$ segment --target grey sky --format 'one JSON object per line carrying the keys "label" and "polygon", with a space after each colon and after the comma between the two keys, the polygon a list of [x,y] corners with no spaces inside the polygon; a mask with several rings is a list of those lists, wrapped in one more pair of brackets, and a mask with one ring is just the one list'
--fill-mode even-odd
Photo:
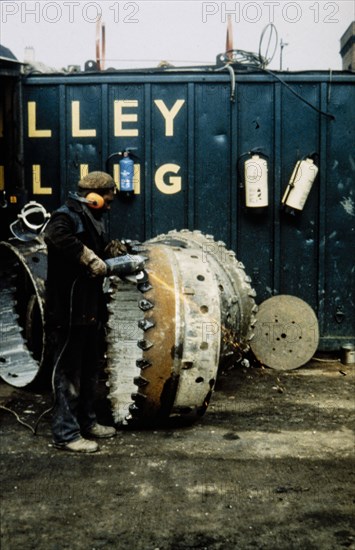
{"label": "grey sky", "polygon": [[267,0],[227,2],[211,2],[174,0],[162,1],[143,0],[134,2],[121,0],[89,1],[25,1],[1,1],[1,43],[12,50],[17,57],[23,60],[25,46],[34,46],[36,60],[57,68],[65,67],[70,64],[84,65],[85,61],[95,58],[96,17],[101,15],[106,27],[106,47],[107,67],[123,68],[156,66],[160,60],[166,60],[176,65],[192,64],[196,62],[214,63],[218,53],[225,52],[227,13],[232,14],[234,48],[258,52],[261,33],[269,22],[274,22],[278,32],[278,47],[270,68],[279,69],[280,39],[289,44],[283,49],[283,68],[291,70],[341,70],[340,38],[355,17],[355,4],[353,0],[321,1],[309,0]]}

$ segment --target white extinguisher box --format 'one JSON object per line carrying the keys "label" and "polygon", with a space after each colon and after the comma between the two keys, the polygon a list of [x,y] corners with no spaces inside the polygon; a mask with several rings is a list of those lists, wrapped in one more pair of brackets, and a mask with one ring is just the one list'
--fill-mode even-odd
{"label": "white extinguisher box", "polygon": [[245,189],[245,201],[246,207],[256,208],[268,206],[268,168],[267,161],[258,155],[254,155],[246,161],[244,167]]}

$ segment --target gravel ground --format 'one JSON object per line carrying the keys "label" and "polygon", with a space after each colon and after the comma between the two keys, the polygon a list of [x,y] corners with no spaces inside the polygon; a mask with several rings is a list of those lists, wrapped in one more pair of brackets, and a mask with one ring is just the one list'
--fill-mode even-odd
{"label": "gravel ground", "polygon": [[[354,445],[355,367],[331,360],[319,362],[313,360],[304,367],[287,373],[256,367],[233,369],[219,375],[217,386],[206,415],[193,424],[174,422],[156,429],[119,431],[116,437],[100,444],[100,452],[90,455],[79,455],[54,449],[51,442],[49,416],[43,418],[36,437],[7,411],[1,409],[1,467],[2,489],[1,514],[2,550],[123,549],[152,550],[307,549],[355,549]],[[18,390],[0,381],[0,404],[17,412],[22,420],[33,426],[39,414],[51,404],[51,395]],[[112,421],[103,380],[99,388],[97,407],[99,419],[107,424]]]}

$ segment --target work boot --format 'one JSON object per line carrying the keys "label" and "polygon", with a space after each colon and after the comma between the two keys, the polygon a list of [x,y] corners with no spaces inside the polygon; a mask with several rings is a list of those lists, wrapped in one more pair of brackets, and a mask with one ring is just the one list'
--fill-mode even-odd
{"label": "work boot", "polygon": [[80,438],[70,442],[63,445],[56,445],[56,447],[60,449],[65,450],[76,452],[91,453],[96,452],[99,448],[97,443],[93,441],[80,437]]}
{"label": "work boot", "polygon": [[101,425],[97,423],[90,428],[90,429],[85,432],[85,435],[89,437],[100,438],[109,438],[115,436],[117,432],[115,428],[113,427]]}

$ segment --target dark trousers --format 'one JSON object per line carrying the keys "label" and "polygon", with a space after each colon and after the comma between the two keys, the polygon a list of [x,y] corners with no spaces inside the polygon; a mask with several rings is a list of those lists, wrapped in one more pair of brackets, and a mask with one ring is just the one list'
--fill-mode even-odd
{"label": "dark trousers", "polygon": [[53,386],[55,397],[52,419],[52,432],[54,442],[59,445],[78,439],[81,433],[86,431],[96,423],[96,416],[94,410],[95,389],[97,382],[99,359],[99,330],[96,324],[95,326],[71,326],[69,337],[67,329],[56,329],[51,336],[54,341],[55,348],[54,357]]}

